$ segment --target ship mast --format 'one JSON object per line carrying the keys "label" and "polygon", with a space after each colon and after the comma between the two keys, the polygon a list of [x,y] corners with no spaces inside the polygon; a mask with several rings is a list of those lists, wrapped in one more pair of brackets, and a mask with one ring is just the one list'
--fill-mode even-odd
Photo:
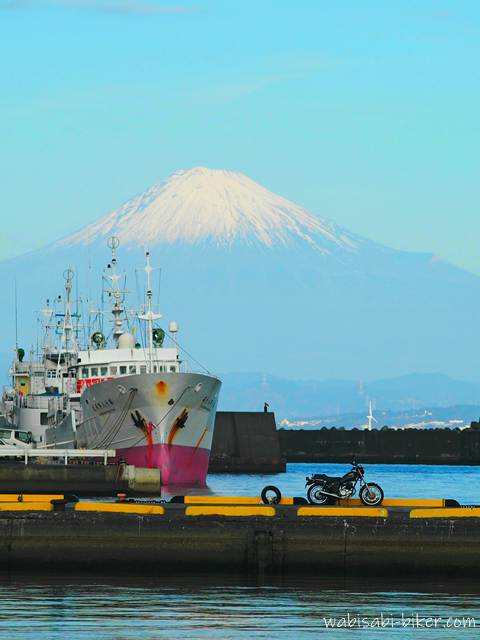
{"label": "ship mast", "polygon": [[152,308],[152,297],[151,276],[153,269],[150,263],[150,254],[147,250],[145,254],[146,263],[144,270],[146,274],[146,306],[145,313],[138,315],[139,319],[145,321],[147,325],[148,355],[148,372],[152,374],[153,370],[154,351],[153,342],[153,321],[162,317],[161,314],[155,313]]}
{"label": "ship mast", "polygon": [[57,378],[60,377],[61,365],[61,359],[62,353],[65,353],[67,362],[69,358],[69,355],[77,350],[76,342],[73,333],[73,329],[71,309],[71,298],[70,300],[74,273],[72,269],[69,268],[64,271],[65,287],[65,307],[63,316],[64,318],[62,330],[61,343],[58,355],[57,368]]}
{"label": "ship mast", "polygon": [[114,305],[113,303],[112,313],[114,318],[113,323],[113,338],[117,346],[119,338],[124,332],[122,315],[124,314],[123,300],[126,292],[119,287],[119,281],[121,277],[117,272],[117,256],[116,251],[120,243],[118,237],[112,236],[108,241],[108,246],[111,250],[111,270],[109,275],[107,276],[111,283],[111,288],[109,292],[113,297]]}
{"label": "ship mast", "polygon": [[54,313],[54,308],[50,306],[50,301],[48,298],[46,301],[46,306],[41,310],[42,322],[43,335],[42,342],[42,348],[44,356],[51,353],[53,350],[53,346],[51,342],[52,320]]}

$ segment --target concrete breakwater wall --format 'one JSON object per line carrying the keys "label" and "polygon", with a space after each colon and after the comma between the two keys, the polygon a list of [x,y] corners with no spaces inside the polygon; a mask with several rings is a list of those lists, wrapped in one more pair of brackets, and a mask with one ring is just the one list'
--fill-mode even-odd
{"label": "concrete breakwater wall", "polygon": [[214,434],[210,458],[209,471],[214,472],[273,473],[285,471],[286,466],[280,448],[274,413],[254,412],[223,412],[219,411],[216,415]]}
{"label": "concrete breakwater wall", "polygon": [[38,505],[32,505],[37,511],[15,511],[8,506],[0,513],[0,535],[3,551],[0,555],[0,571],[111,572],[125,575],[133,573],[157,576],[183,572],[275,574],[354,575],[419,575],[478,576],[480,569],[480,519],[478,509],[413,509],[409,510],[328,508],[285,506],[190,506],[181,504],[153,505],[120,505],[112,503],[77,503],[74,508],[52,512],[42,511]]}
{"label": "concrete breakwater wall", "polygon": [[443,464],[473,465],[480,464],[480,424],[473,422],[473,428],[461,430],[453,429],[393,429],[387,428],[371,430],[327,428],[315,430],[289,429],[276,429],[275,413],[251,412],[217,412],[215,430],[209,468],[210,472],[220,472],[273,473],[285,471],[285,462],[350,462],[353,456],[366,463]]}
{"label": "concrete breakwater wall", "polygon": [[461,430],[439,429],[428,430],[414,429],[345,430],[332,428],[316,430],[279,429],[278,434],[282,454],[288,462],[350,462],[354,454],[360,462],[369,463],[441,464],[473,465],[480,464],[480,429],[474,428]]}

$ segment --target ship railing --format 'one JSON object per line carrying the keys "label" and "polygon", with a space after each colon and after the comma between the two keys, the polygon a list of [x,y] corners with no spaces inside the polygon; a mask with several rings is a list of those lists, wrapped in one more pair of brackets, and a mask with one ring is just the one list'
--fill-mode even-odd
{"label": "ship railing", "polygon": [[108,459],[116,457],[116,451],[111,449],[57,449],[23,448],[16,446],[0,446],[0,458],[12,457],[23,458],[26,466],[30,460],[37,458],[62,458],[66,466],[70,459],[93,458],[98,458],[103,459],[103,464],[108,465]]}
{"label": "ship railing", "polygon": [[24,406],[30,409],[41,409],[48,410],[48,397],[44,396],[37,397],[29,395],[24,398],[25,403]]}
{"label": "ship railing", "polygon": [[22,374],[29,373],[32,366],[28,363],[15,363],[14,368],[13,366],[12,371],[16,374]]}

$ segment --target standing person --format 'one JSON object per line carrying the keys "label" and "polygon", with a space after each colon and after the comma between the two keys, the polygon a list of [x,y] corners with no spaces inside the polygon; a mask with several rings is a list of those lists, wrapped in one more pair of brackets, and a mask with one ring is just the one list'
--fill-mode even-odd
{"label": "standing person", "polygon": [[267,413],[270,405],[266,402],[264,404],[264,413]]}

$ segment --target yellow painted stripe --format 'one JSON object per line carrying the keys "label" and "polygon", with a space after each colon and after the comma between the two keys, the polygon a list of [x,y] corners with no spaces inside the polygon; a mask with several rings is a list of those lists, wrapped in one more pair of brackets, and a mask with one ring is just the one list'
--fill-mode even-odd
{"label": "yellow painted stripe", "polygon": [[414,509],[410,511],[410,518],[458,518],[473,517],[480,518],[480,508],[472,507],[463,508],[421,509]]}
{"label": "yellow painted stripe", "polygon": [[93,502],[79,502],[75,504],[75,511],[104,512],[143,514],[151,514],[162,515],[166,512],[163,506],[140,504],[109,503]]}
{"label": "yellow painted stripe", "polygon": [[388,510],[383,508],[361,507],[357,508],[353,507],[349,507],[345,508],[341,507],[300,507],[297,511],[297,516],[310,516],[333,517],[380,517],[384,518],[388,517]]}
{"label": "yellow painted stripe", "polygon": [[[256,496],[214,496],[185,496],[184,501],[185,504],[202,504],[206,505],[211,504],[232,505],[236,504],[243,505],[263,505],[261,498]],[[279,504],[288,505],[293,505],[293,497],[283,497]]]}
{"label": "yellow painted stripe", "polygon": [[48,502],[44,501],[42,502],[6,502],[0,504],[0,511],[8,512],[13,511],[53,511],[53,506]]}
{"label": "yellow painted stripe", "polygon": [[55,499],[63,499],[65,495],[61,494],[37,494],[39,495],[31,494],[0,494],[0,503],[9,502],[49,502]]}
{"label": "yellow painted stripe", "polygon": [[238,516],[242,517],[263,516],[275,516],[275,509],[270,506],[212,506],[207,505],[203,506],[191,506],[186,508],[185,513],[186,516]]}
{"label": "yellow painted stripe", "polygon": [[[404,498],[385,498],[382,502],[382,506],[389,507],[410,507],[408,506],[417,507],[444,507],[445,503],[445,499],[426,499]],[[354,499],[338,501],[341,506],[360,506],[363,504],[360,499]]]}

